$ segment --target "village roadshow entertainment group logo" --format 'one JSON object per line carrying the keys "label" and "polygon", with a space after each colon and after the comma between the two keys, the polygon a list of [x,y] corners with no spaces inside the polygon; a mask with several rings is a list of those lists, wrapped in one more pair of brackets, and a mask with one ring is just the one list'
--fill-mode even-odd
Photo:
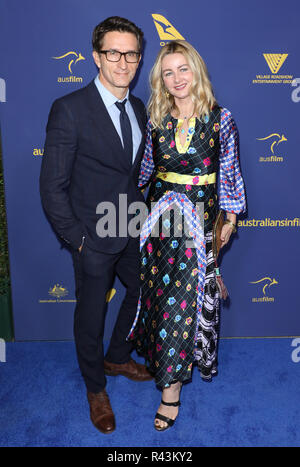
{"label": "village roadshow entertainment group logo", "polygon": [[256,79],[252,79],[252,84],[292,84],[293,80],[293,75],[288,74],[280,75],[278,73],[281,68],[288,57],[288,53],[263,53],[263,56],[268,66],[271,73],[267,74],[260,74],[256,75]]}

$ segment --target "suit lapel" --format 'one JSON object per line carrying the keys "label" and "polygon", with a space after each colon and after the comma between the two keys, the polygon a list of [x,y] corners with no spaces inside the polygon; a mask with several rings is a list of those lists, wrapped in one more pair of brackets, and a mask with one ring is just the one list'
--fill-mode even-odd
{"label": "suit lapel", "polygon": [[126,170],[130,169],[128,161],[125,156],[123,147],[120,138],[118,134],[96,86],[93,80],[87,87],[89,105],[91,113],[91,117],[99,133],[99,137],[107,146],[108,154],[114,153],[113,154],[116,160],[116,164],[118,164]]}
{"label": "suit lapel", "polygon": [[132,97],[130,94],[129,99],[135,114],[139,127],[141,131],[141,141],[138,149],[136,155],[134,162],[132,165],[132,169],[133,171],[138,163],[139,163],[144,152],[145,140],[145,124],[143,116],[140,111],[135,101]]}

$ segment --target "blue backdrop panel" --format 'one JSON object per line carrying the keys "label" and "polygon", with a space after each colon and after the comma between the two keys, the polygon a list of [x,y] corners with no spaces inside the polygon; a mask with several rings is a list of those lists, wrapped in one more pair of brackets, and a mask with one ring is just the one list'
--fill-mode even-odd
{"label": "blue backdrop panel", "polygon": [[[75,304],[73,272],[70,254],[61,247],[42,210],[38,188],[38,182],[49,109],[54,99],[88,84],[98,74],[91,53],[91,35],[96,24],[112,14],[127,17],[143,29],[146,38],[143,60],[133,86],[135,94],[147,102],[149,96],[148,75],[161,45],[179,34],[195,46],[207,64],[218,102],[231,110],[239,129],[241,166],[246,185],[248,214],[240,218],[238,233],[223,253],[222,272],[230,293],[230,302],[222,307],[221,336],[283,336],[300,334],[298,281],[299,195],[299,103],[292,96],[292,79],[299,77],[298,21],[300,6],[297,1],[252,0],[250,4],[236,0],[205,2],[190,2],[184,9],[180,1],[165,2],[154,0],[141,8],[137,0],[126,2],[115,0],[112,5],[96,0],[51,0],[37,1],[1,0],[0,41],[1,67],[0,106],[7,207],[15,332],[17,340],[42,339],[73,339],[73,313]],[[109,303],[105,337],[109,338],[124,292],[122,285],[116,280],[116,293]]]}

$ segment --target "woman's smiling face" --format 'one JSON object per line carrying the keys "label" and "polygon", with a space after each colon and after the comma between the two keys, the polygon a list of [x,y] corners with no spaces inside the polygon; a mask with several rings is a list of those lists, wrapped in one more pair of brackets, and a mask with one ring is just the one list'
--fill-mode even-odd
{"label": "woman's smiling face", "polygon": [[162,78],[165,86],[169,93],[176,99],[183,99],[187,98],[190,94],[190,90],[193,83],[193,79],[194,77],[191,68],[183,54],[179,53],[173,53],[165,56],[162,60]]}

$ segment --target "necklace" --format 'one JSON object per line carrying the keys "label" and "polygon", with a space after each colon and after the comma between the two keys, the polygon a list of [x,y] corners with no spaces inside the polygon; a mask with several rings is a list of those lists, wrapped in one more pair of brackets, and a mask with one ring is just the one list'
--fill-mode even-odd
{"label": "necklace", "polygon": [[[194,112],[188,117],[189,116],[184,116],[183,119],[185,121],[189,121],[194,113]],[[181,131],[182,134],[184,134],[186,130],[182,128]]]}
{"label": "necklace", "polygon": [[187,153],[187,152],[195,131],[196,119],[197,118],[194,117],[190,118],[188,130],[187,131],[185,136],[181,132],[183,122],[182,120],[177,122],[177,126],[175,130],[175,140],[177,151],[181,154]]}
{"label": "necklace", "polygon": [[181,119],[179,115],[178,119],[188,120],[193,116],[194,112],[195,111],[193,111],[190,116],[185,116],[182,118]]}

